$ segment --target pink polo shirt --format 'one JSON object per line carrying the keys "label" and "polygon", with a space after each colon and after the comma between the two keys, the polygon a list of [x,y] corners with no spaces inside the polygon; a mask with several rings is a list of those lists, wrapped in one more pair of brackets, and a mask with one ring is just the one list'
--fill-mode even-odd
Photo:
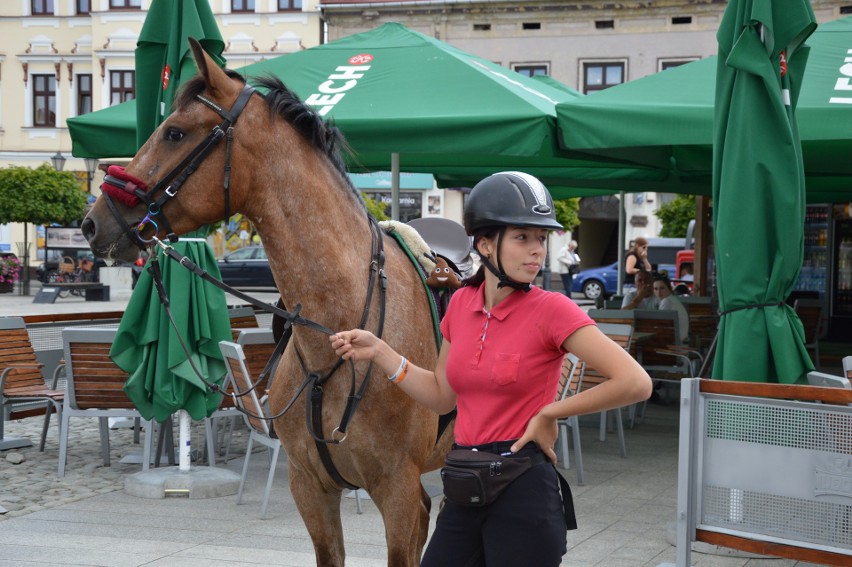
{"label": "pink polo shirt", "polygon": [[446,367],[448,382],[457,395],[456,442],[463,445],[473,445],[519,438],[523,434],[530,419],[555,398],[564,355],[562,344],[577,328],[594,323],[575,303],[563,295],[534,287],[527,293],[515,291],[495,307],[490,314],[485,312],[483,287],[465,287],[454,293],[441,324],[442,336],[451,344]]}

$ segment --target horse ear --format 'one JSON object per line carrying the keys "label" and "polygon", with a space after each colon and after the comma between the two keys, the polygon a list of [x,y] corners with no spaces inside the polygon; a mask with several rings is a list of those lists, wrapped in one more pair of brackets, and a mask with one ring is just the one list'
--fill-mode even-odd
{"label": "horse ear", "polygon": [[199,41],[194,38],[190,37],[189,42],[198,71],[203,77],[208,87],[211,91],[218,91],[222,94],[226,94],[233,90],[233,84],[227,76],[210,57],[205,51]]}

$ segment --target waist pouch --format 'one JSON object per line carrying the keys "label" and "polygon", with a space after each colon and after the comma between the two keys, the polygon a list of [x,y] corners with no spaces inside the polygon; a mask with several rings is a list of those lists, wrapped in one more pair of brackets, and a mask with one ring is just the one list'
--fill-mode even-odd
{"label": "waist pouch", "polygon": [[[536,465],[545,463],[547,459],[536,445],[528,445],[514,456],[505,456],[491,452],[467,449],[453,449],[447,455],[444,466],[441,470],[445,498],[461,506],[482,507],[493,503],[511,483]],[[577,529],[573,500],[569,485],[562,475],[555,469],[559,480],[563,504],[563,513],[568,530]]]}

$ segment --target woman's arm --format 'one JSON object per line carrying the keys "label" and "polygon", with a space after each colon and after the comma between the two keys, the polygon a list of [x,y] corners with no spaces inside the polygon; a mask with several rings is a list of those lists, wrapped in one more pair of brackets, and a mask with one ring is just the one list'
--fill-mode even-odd
{"label": "woman's arm", "polygon": [[435,370],[431,371],[417,366],[408,361],[406,366],[401,355],[396,352],[386,343],[368,331],[360,330],[339,332],[329,338],[337,355],[346,360],[371,360],[389,377],[404,369],[405,375],[397,381],[397,385],[416,401],[440,414],[448,413],[455,407],[456,395],[449,386],[446,377],[446,363],[450,347],[450,342],[444,339],[438,358]]}
{"label": "woman's arm", "polygon": [[588,365],[599,371],[607,380],[590,389],[547,405],[530,421],[524,434],[513,447],[512,451],[520,450],[528,441],[536,441],[551,461],[555,462],[555,454],[552,448],[557,436],[556,420],[570,416],[587,414],[625,406],[647,399],[652,393],[652,382],[646,371],[620,346],[608,338],[594,324],[580,328],[570,335],[563,344],[564,349],[575,354]]}
{"label": "woman's arm", "polygon": [[640,270],[636,267],[637,259],[637,254],[632,254],[627,257],[625,263],[625,271],[627,274],[634,275]]}

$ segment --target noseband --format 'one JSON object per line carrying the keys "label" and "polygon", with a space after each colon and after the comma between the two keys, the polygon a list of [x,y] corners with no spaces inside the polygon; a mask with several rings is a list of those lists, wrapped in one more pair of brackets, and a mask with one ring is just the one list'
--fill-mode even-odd
{"label": "noseband", "polygon": [[[167,237],[173,244],[178,239],[162,210],[165,204],[174,197],[189,177],[201,164],[223,138],[227,139],[224,173],[224,217],[226,221],[230,216],[230,198],[229,194],[231,150],[234,128],[237,120],[255,91],[253,87],[245,85],[230,110],[226,111],[212,101],[200,95],[195,98],[221,116],[223,121],[212,128],[209,134],[175,167],[149,190],[146,183],[127,173],[123,166],[110,166],[101,189],[105,200],[111,213],[128,236],[139,248],[146,248],[153,242],[153,238],[145,239],[141,233],[150,225],[154,231],[154,237],[159,233],[161,224],[166,231]],[[147,214],[133,227],[123,219],[112,200],[117,200],[129,207],[134,207],[141,203],[146,204]],[[158,199],[154,197],[162,190]]]}

